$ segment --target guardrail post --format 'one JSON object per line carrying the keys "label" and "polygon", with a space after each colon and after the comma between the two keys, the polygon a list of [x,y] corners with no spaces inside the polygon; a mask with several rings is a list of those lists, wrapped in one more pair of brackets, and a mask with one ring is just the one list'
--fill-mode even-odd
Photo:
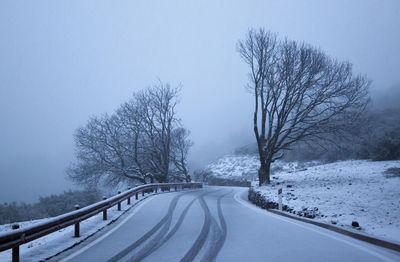
{"label": "guardrail post", "polygon": [[[19,262],[19,246],[17,246],[12,248],[12,262]],[[15,230],[20,228],[19,224],[16,223],[12,225],[12,229]]]}
{"label": "guardrail post", "polygon": [[175,191],[177,191],[177,186],[175,184]]}
{"label": "guardrail post", "polygon": [[[131,203],[130,194],[127,199],[127,205],[130,205]],[[128,190],[132,189],[130,188],[132,187],[128,187]]]}
{"label": "guardrail post", "polygon": [[[121,211],[121,202],[118,202],[117,207],[118,211]],[[120,192],[122,191],[118,191],[118,194],[122,193]]]}
{"label": "guardrail post", "polygon": [[[106,209],[104,210],[103,211],[103,220],[107,220],[107,209]],[[105,196],[103,196],[103,200],[106,200],[108,198]]]}
{"label": "guardrail post", "polygon": [[156,187],[155,185],[155,193],[157,193],[158,189],[157,185]]}
{"label": "guardrail post", "polygon": [[142,195],[143,197],[145,193],[143,189],[142,191]]}
{"label": "guardrail post", "polygon": [[[80,222],[75,223],[74,233],[74,237],[78,237],[80,236],[80,232],[79,223]],[[80,209],[80,204],[79,206],[78,204],[74,206],[76,210]]]}
{"label": "guardrail post", "polygon": [[136,192],[135,197],[137,201],[138,199],[138,192]]}

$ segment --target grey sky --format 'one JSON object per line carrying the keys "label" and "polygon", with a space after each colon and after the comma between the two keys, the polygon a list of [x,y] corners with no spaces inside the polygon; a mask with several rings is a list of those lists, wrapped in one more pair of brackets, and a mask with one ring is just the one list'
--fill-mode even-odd
{"label": "grey sky", "polygon": [[295,40],[304,41],[319,47],[335,58],[352,61],[356,72],[366,73],[373,81],[374,94],[396,85],[400,89],[400,1],[159,1],[2,1],[0,5],[0,202],[16,200],[33,201],[39,196],[59,192],[72,186],[64,178],[64,170],[73,159],[73,132],[79,126],[83,125],[90,116],[112,111],[129,98],[134,91],[155,83],[160,79],[175,85],[181,83],[183,87],[179,112],[185,126],[191,130],[195,144],[191,158],[197,167],[216,157],[252,140],[251,125],[252,97],[243,89],[247,79],[247,69],[234,48],[237,40],[243,38],[250,27],[263,27]]}

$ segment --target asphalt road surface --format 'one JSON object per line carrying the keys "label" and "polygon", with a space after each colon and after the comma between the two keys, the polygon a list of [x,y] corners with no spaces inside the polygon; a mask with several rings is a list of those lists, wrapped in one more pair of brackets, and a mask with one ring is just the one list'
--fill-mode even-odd
{"label": "asphalt road surface", "polygon": [[143,201],[122,217],[106,231],[65,253],[54,258],[55,260],[68,261],[160,261],[164,262],[171,261],[243,261],[247,262],[260,261],[400,261],[400,253],[381,248],[314,226],[269,213],[250,204],[246,199],[247,190],[243,188],[213,187],[207,187],[203,189],[181,191],[155,195]]}

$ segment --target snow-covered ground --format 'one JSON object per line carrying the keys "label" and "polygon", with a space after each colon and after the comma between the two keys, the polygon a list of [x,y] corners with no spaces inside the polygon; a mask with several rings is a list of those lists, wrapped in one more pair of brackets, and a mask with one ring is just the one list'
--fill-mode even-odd
{"label": "snow-covered ground", "polygon": [[[221,158],[206,166],[205,171],[210,172],[213,176],[221,178],[228,178],[232,179],[236,178],[241,179],[254,180],[259,179],[257,175],[259,166],[259,160],[258,156],[254,155],[228,155]],[[276,161],[272,165],[270,170],[274,173],[283,170],[290,172],[303,169],[306,167],[312,166],[320,164],[320,161],[304,162],[305,163]]]}
{"label": "snow-covered ground", "polygon": [[238,156],[232,155],[230,156],[226,156],[208,165],[204,170],[211,172],[213,176],[222,178],[226,178],[235,179],[235,178],[242,179],[254,180],[256,178],[257,170],[259,166],[259,161],[256,156],[246,155]]}
{"label": "snow-covered ground", "polygon": [[[77,243],[81,242],[117,219],[133,206],[131,205],[127,205],[125,200],[121,205],[121,211],[118,211],[116,206],[108,209],[107,215],[109,220],[103,221],[102,216],[102,212],[80,223],[80,231],[81,235],[78,239],[74,237],[74,226],[70,226],[28,243],[20,246],[20,253],[21,261],[40,261],[52,256],[69,248]],[[27,221],[18,223],[21,229],[22,228],[33,225],[40,222],[46,221],[46,219],[38,219],[40,220]],[[11,250],[0,252],[0,261],[11,261]],[[11,224],[6,224],[4,225],[0,225],[0,234],[4,233],[11,230]],[[138,202],[132,199],[133,205]]]}
{"label": "snow-covered ground", "polygon": [[[324,164],[316,162],[302,163],[293,163],[277,162],[272,166],[271,185],[259,187],[255,186],[255,190],[261,191],[269,201],[279,202],[277,192],[279,188],[283,188],[283,203],[296,211],[301,211],[306,208],[311,209],[315,207],[318,208],[318,215],[315,219],[326,223],[335,224],[344,228],[352,230],[351,221],[357,221],[360,225],[361,231],[366,233],[400,242],[400,175],[388,174],[384,172],[390,168],[400,168],[400,161],[389,161],[375,162],[363,160],[355,160]],[[258,165],[256,156],[228,156],[208,166],[209,170],[214,174],[225,177],[234,176],[240,176],[240,174],[257,174]]]}

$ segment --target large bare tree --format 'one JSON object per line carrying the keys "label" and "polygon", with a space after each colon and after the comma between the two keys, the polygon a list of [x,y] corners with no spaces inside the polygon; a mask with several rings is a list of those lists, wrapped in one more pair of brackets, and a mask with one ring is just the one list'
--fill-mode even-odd
{"label": "large bare tree", "polygon": [[133,180],[145,182],[145,173],[140,172],[132,153],[134,150],[134,140],[131,140],[129,136],[125,136],[126,132],[121,118],[116,115],[109,116],[104,114],[103,116],[91,118],[85,126],[78,129],[75,134],[75,140],[77,163],[71,166],[68,171],[68,175],[74,180],[80,183],[93,185],[97,185],[100,181],[110,185],[116,185],[121,182],[129,180]]}
{"label": "large bare tree", "polygon": [[180,122],[176,114],[176,106],[178,102],[177,98],[179,90],[179,88],[173,88],[168,84],[161,84],[145,90],[135,95],[136,100],[140,108],[139,113],[142,118],[141,123],[145,136],[147,145],[146,148],[148,155],[149,164],[152,175],[160,182],[168,182],[170,171],[171,158],[172,134],[173,130],[179,126]]}
{"label": "large bare tree", "polygon": [[112,186],[125,181],[137,181],[143,183],[156,181],[161,182],[167,182],[171,180],[187,180],[188,176],[186,161],[188,151],[192,144],[188,138],[188,131],[182,127],[176,113],[176,106],[178,102],[179,88],[173,88],[169,85],[160,82],[158,85],[136,92],[130,100],[119,107],[114,114],[91,118],[85,126],[78,129],[75,134],[75,138],[77,162],[70,167],[68,171],[69,177],[79,183],[98,185],[101,181]]}
{"label": "large bare tree", "polygon": [[274,161],[283,157],[286,150],[290,150],[291,146],[299,141],[316,141],[324,137],[328,134],[342,135],[361,114],[368,103],[369,99],[368,91],[370,83],[363,75],[353,75],[351,63],[345,62],[339,62],[330,58],[320,50],[306,44],[293,41],[287,39],[279,40],[277,35],[263,29],[249,31],[245,39],[238,42],[238,51],[245,62],[250,68],[248,87],[254,95],[254,113],[253,117],[254,131],[258,147],[260,162],[259,175],[259,184],[270,183],[270,166]]}

